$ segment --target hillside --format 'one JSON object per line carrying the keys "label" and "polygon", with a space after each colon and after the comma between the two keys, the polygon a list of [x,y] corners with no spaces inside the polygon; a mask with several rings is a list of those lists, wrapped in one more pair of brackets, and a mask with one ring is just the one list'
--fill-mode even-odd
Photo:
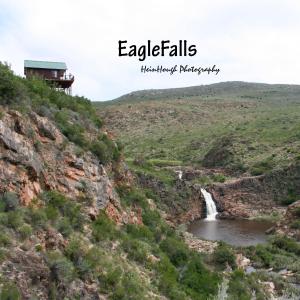
{"label": "hillside", "polygon": [[[192,299],[224,299],[225,295],[232,299],[267,299],[273,296],[289,295],[289,299],[295,299],[297,292],[288,279],[276,273],[270,274],[263,271],[247,274],[241,261],[249,256],[256,267],[281,270],[284,264],[292,273],[292,280],[299,275],[299,244],[292,238],[274,235],[265,246],[235,248],[220,242],[210,242],[194,238],[186,233],[184,227],[176,226],[176,218],[168,219],[174,208],[179,213],[183,209],[192,210],[195,203],[203,204],[199,194],[192,192],[189,184],[176,180],[173,170],[155,170],[150,167],[149,172],[158,176],[168,188],[161,196],[143,185],[141,178],[129,170],[124,160],[123,146],[103,124],[110,122],[100,118],[89,100],[81,97],[72,97],[49,88],[44,82],[34,79],[28,80],[15,76],[7,65],[0,64],[0,276],[0,300],[39,299],[111,299],[116,300],[169,299],[173,300]],[[178,206],[166,201],[171,192],[177,197],[176,189],[180,189]],[[295,204],[288,212],[289,216],[297,217],[299,213]],[[273,290],[268,289],[270,279],[275,286]],[[121,131],[118,138],[125,141]],[[163,201],[165,211],[160,210]],[[178,219],[177,223],[185,221]],[[132,165],[129,158],[130,170]]]}
{"label": "hillside", "polygon": [[274,85],[238,82],[226,82],[204,86],[174,89],[158,90],[149,90],[130,93],[115,100],[96,104],[100,115],[105,118],[107,127],[116,133],[125,146],[125,152],[126,156],[133,159],[142,155],[146,160],[163,160],[167,165],[169,161],[176,161],[180,165],[193,165],[209,167],[220,167],[228,169],[233,173],[244,173],[250,175],[259,175],[274,169],[279,169],[299,159],[300,86],[292,85]]}

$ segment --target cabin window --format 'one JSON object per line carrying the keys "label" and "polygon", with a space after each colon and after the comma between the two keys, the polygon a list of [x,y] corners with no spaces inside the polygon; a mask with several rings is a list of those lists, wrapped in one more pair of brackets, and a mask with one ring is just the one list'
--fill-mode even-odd
{"label": "cabin window", "polygon": [[52,77],[57,78],[58,74],[57,70],[53,70],[52,73]]}

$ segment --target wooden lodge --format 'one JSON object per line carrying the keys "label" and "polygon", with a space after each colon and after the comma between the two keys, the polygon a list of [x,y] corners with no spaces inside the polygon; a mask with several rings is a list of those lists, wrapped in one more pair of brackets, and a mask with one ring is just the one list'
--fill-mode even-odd
{"label": "wooden lodge", "polygon": [[24,73],[27,78],[38,77],[43,79],[56,89],[65,91],[66,93],[71,94],[71,88],[74,81],[74,76],[66,73],[67,67],[65,63],[63,62],[36,61],[31,60],[24,60]]}

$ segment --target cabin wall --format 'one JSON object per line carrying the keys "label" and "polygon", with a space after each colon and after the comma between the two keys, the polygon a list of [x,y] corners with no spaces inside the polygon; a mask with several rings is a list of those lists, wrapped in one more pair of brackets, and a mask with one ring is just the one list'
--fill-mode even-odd
{"label": "cabin wall", "polygon": [[28,77],[37,76],[46,79],[58,79],[64,76],[64,75],[66,71],[64,70],[55,70],[43,69],[39,69],[25,68],[25,74],[28,79]]}

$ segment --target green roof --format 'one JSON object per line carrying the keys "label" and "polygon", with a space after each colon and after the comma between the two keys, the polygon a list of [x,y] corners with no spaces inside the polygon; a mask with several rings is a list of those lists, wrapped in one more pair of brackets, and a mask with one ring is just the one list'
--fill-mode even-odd
{"label": "green roof", "polygon": [[27,68],[33,68],[46,69],[63,70],[67,70],[67,67],[65,63],[63,62],[58,62],[42,61],[24,60],[24,67]]}

